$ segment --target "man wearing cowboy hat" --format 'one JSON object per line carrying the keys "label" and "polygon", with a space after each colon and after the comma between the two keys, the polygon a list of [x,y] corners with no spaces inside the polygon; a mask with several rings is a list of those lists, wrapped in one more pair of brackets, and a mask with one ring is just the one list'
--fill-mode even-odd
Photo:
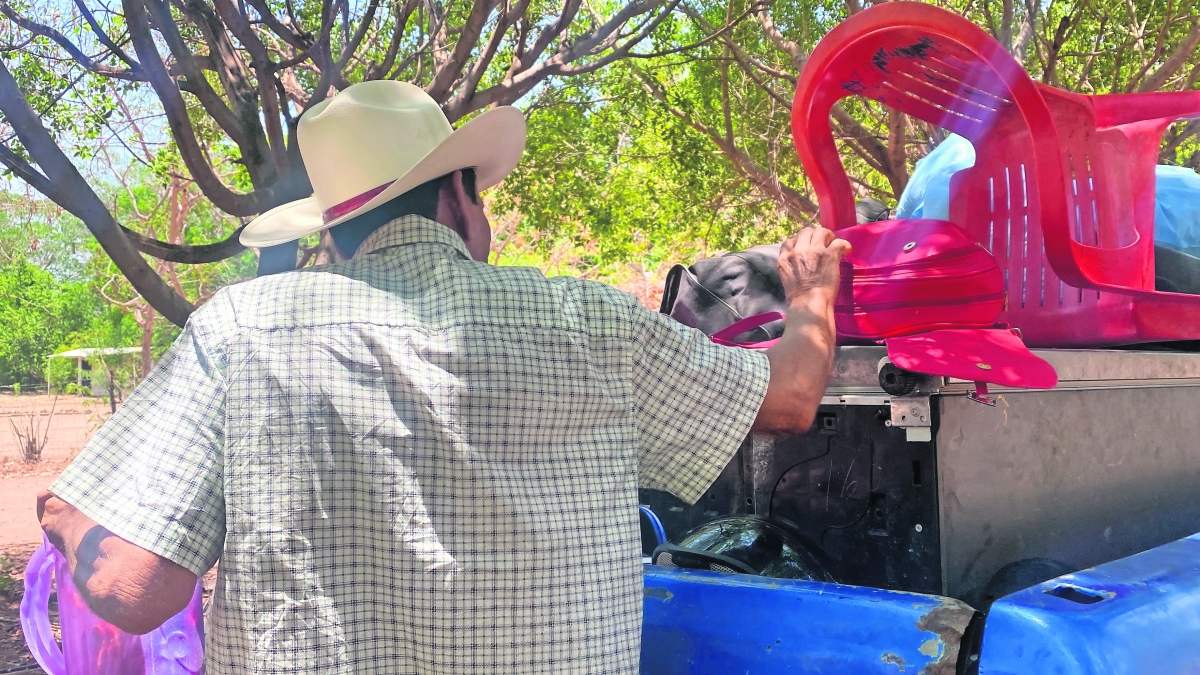
{"label": "man wearing cowboy hat", "polygon": [[634,673],[638,669],[642,606],[637,487],[665,489],[692,503],[704,493],[750,431],[800,431],[810,426],[830,371],[834,336],[832,308],[845,244],[821,228],[807,228],[783,245],[779,268],[791,302],[784,339],[765,353],[715,345],[702,334],[642,307],[633,297],[597,283],[486,265],[491,233],[475,188],[490,188],[516,166],[526,138],[522,114],[512,108],[493,108],[455,131],[423,90],[398,82],[369,82],[352,86],[303,115],[298,139],[316,196],[265,213],[245,230],[242,241],[257,247],[285,242],[328,227],[350,261],[262,278],[224,289],[194,314],[176,344],[39,502],[44,530],[69,559],[75,580],[97,613],[128,631],[148,632],[187,604],[197,577],[221,559],[205,656],[208,673]]}

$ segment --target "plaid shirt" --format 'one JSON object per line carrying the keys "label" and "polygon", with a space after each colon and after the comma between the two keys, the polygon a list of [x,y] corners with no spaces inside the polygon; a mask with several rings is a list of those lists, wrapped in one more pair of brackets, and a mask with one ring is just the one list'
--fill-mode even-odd
{"label": "plaid shirt", "polygon": [[770,373],[763,353],[713,345],[705,336],[640,306],[634,297],[600,284],[569,278],[546,279],[537,269],[496,267],[473,261],[456,233],[431,221],[410,215],[373,233],[350,262],[252,280],[223,290],[194,314],[175,345],[50,489],[120,537],[200,574],[221,558],[205,657],[209,674],[282,673],[634,673],[638,669],[642,609],[637,485],[667,490],[692,503],[699,498],[731,458],[756,416]]}

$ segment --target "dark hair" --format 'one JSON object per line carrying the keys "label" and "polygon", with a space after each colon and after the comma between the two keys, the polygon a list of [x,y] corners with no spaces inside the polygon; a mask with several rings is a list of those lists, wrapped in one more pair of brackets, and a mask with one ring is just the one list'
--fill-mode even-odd
{"label": "dark hair", "polygon": [[[418,215],[432,220],[436,219],[442,187],[450,180],[452,174],[447,174],[426,182],[367,212],[330,228],[331,235],[336,245],[345,255],[352,255],[371,233],[391,221],[406,215]],[[473,168],[461,169],[464,189],[473,203],[478,204],[480,199],[476,189],[476,174]]]}

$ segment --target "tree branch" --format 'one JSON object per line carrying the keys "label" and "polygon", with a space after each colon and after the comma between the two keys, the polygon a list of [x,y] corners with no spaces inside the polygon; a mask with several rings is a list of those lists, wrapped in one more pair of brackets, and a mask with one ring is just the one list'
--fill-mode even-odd
{"label": "tree branch", "polygon": [[0,162],[21,179],[55,203],[59,203],[61,197],[58,190],[52,181],[41,173],[34,167],[6,146],[0,144]]}
{"label": "tree branch", "polygon": [[121,225],[121,230],[138,251],[170,263],[199,264],[217,262],[230,258],[247,249],[239,241],[240,235],[245,226],[239,227],[233,234],[221,241],[208,244],[197,245],[174,244],[147,237]]}
{"label": "tree branch", "polygon": [[133,59],[107,35],[83,0],[75,0],[75,5],[84,17],[99,41],[111,50],[111,52],[123,61],[130,66],[131,71],[136,73],[141,66]]}
{"label": "tree branch", "polygon": [[34,160],[57,190],[58,204],[81,219],[140,295],[173,323],[182,326],[194,307],[178,295],[151,269],[126,237],[110,212],[47,132],[30,106],[6,66],[0,61],[0,110]]}
{"label": "tree branch", "polygon": [[[646,38],[666,20],[682,0],[670,0],[666,6],[659,10],[657,15],[633,35],[625,40],[624,44],[619,47],[613,46],[611,52],[596,60],[579,67],[572,67],[568,65],[593,50],[603,50],[615,44],[617,38],[614,36],[611,40],[597,41],[576,55],[569,55],[556,70],[556,74],[571,75],[590,73],[622,58],[653,58],[657,56],[671,53],[675,50],[646,55],[636,54],[631,50]],[[706,42],[708,37],[685,48],[690,49]]]}
{"label": "tree branch", "polygon": [[1176,74],[1196,51],[1197,46],[1200,46],[1200,20],[1193,20],[1192,27],[1187,35],[1171,54],[1164,63],[1147,78],[1143,80],[1137,91],[1142,92],[1156,91],[1162,88],[1170,77]]}
{"label": "tree branch", "polygon": [[419,0],[406,0],[400,12],[396,14],[392,35],[390,39],[382,61],[377,64],[373,63],[368,65],[366,79],[371,80],[386,76],[392,69],[409,19],[416,8]]}
{"label": "tree branch", "polygon": [[[546,28],[540,31],[522,60],[526,71],[540,60],[543,54],[555,38],[561,36],[574,20],[582,4],[582,0],[565,0],[563,8],[555,22]],[[634,10],[637,0],[628,4],[602,28],[598,29],[597,34],[603,33],[605,38],[626,21],[641,12]],[[619,18],[619,23],[612,23]]]}
{"label": "tree branch", "polygon": [[1028,43],[1034,34],[1036,27],[1036,19],[1037,13],[1035,0],[1026,0],[1026,8],[1025,15],[1021,23],[1017,34],[1014,38],[1012,48],[1012,53],[1019,63],[1024,63],[1027,51]]}
{"label": "tree branch", "polygon": [[[311,37],[295,30],[290,26],[286,25],[275,16],[264,0],[248,0],[249,4],[257,11],[264,24],[274,33],[295,49],[306,52],[313,44]],[[289,23],[295,24],[289,19]]]}
{"label": "tree branch", "polygon": [[907,128],[907,115],[893,108],[888,108],[888,117],[889,136],[888,145],[888,156],[891,161],[885,174],[891,184],[893,193],[898,195],[903,193],[908,178],[906,158]]}
{"label": "tree branch", "polygon": [[454,48],[448,59],[437,71],[433,79],[426,88],[427,93],[436,101],[443,104],[447,101],[455,83],[461,78],[469,56],[474,49],[488,17],[497,4],[498,0],[474,0],[471,11],[462,27]]}
{"label": "tree branch", "polygon": [[320,73],[320,77],[315,89],[307,104],[309,108],[319,103],[328,97],[331,88],[340,88],[344,81],[339,72],[335,69],[330,38],[337,7],[348,0],[322,0],[322,31],[314,46],[312,53],[313,60]]}
{"label": "tree branch", "polygon": [[768,12],[768,6],[764,4],[756,14],[758,20],[767,38],[775,47],[789,56],[793,67],[797,73],[801,72],[809,55],[803,51],[798,44],[786,39],[773,21]]}
{"label": "tree branch", "polygon": [[[249,140],[237,115],[226,104],[211,86],[176,27],[169,10],[163,3],[156,0],[147,0],[148,6],[169,50],[175,59],[175,64],[183,76],[187,78],[189,93],[193,94],[216,123],[244,153],[249,144]],[[222,74],[214,57],[213,64],[219,76]],[[210,45],[210,54],[219,54],[219,50],[215,49]],[[223,83],[227,80],[221,77]]]}
{"label": "tree branch", "polygon": [[163,107],[174,139],[184,162],[196,183],[217,208],[236,216],[256,215],[275,198],[271,188],[260,189],[250,194],[235,193],[221,181],[209,163],[204,150],[200,145],[191,124],[186,106],[179,89],[167,71],[153,41],[142,0],[124,0],[126,19],[131,28],[131,34],[136,53]]}
{"label": "tree branch", "polygon": [[858,153],[878,167],[881,173],[886,173],[891,163],[887,147],[882,144],[869,130],[856,120],[839,104],[835,104],[832,109],[831,115],[844,133],[862,145],[854,148]]}
{"label": "tree branch", "polygon": [[[280,119],[280,103],[275,88],[274,69],[265,45],[254,32],[245,16],[241,12],[230,0],[214,0],[214,5],[220,17],[249,53],[257,84],[258,100],[262,107],[262,119],[266,127],[268,152],[274,166],[274,172],[282,174],[288,171],[285,142]],[[256,113],[252,128],[256,133],[258,129],[258,117]]]}
{"label": "tree branch", "polygon": [[59,45],[75,61],[89,71],[103,76],[130,81],[136,81],[144,79],[141,73],[131,69],[120,69],[97,62],[88,56],[64,35],[56,29],[25,18],[16,13],[6,1],[0,1],[0,12],[23,29],[34,35],[47,38]]}
{"label": "tree branch", "polygon": [[[477,93],[469,100],[456,97],[443,108],[452,122],[465,115],[493,104],[504,104],[511,103],[527,93],[540,82],[553,75],[572,75],[590,72],[627,54],[636,43],[656,27],[661,24],[680,0],[672,0],[668,8],[646,24],[640,32],[604,57],[583,67],[567,69],[567,65],[587,55],[597,49],[603,50],[607,47],[620,28],[636,15],[657,11],[665,0],[646,0],[644,5],[635,0],[626,6],[592,34],[583,36],[573,44],[559,51],[545,60],[537,61],[536,50],[522,58],[522,66],[516,73],[512,72],[502,81]],[[576,0],[567,0],[570,6]]]}
{"label": "tree branch", "polygon": [[469,99],[473,96],[480,81],[490,65],[505,35],[513,23],[509,16],[522,17],[529,6],[529,0],[521,0],[518,4],[509,11],[501,13],[497,20],[490,37],[483,51],[477,58],[468,71],[463,83],[460,87],[456,99]]}
{"label": "tree branch", "polygon": [[361,44],[372,22],[380,0],[370,0],[358,28],[348,44],[344,45],[342,54],[334,66],[339,72],[343,70]]}

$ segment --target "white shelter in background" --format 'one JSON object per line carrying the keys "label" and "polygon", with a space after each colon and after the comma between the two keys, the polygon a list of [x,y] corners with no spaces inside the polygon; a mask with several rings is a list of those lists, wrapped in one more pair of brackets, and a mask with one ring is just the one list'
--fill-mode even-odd
{"label": "white shelter in background", "polygon": [[[75,359],[77,363],[77,386],[83,388],[83,374],[85,370],[91,370],[89,361],[98,357],[113,356],[121,356],[141,353],[141,347],[126,347],[124,348],[80,348],[50,355],[48,358],[66,358]],[[90,378],[92,392],[107,390],[107,374],[103,372],[98,372]],[[102,383],[97,380],[103,380],[102,387],[95,386]]]}

